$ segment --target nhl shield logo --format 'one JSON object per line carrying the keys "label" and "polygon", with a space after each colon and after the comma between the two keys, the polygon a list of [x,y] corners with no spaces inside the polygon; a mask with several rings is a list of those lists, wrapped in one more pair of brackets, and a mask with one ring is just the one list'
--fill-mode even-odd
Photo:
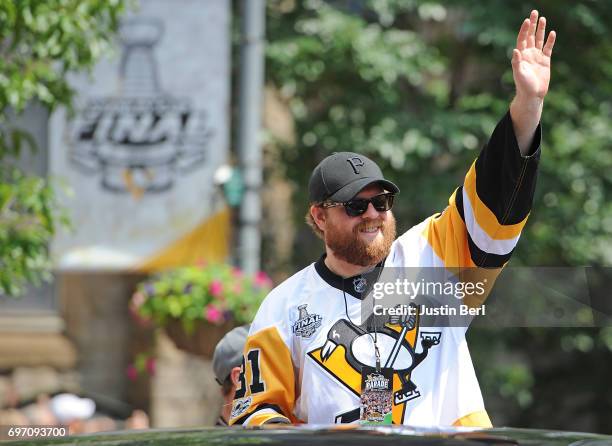
{"label": "nhl shield logo", "polygon": [[362,293],[366,290],[367,284],[367,280],[363,277],[358,277],[353,279],[353,284],[354,290],[358,293]]}
{"label": "nhl shield logo", "polygon": [[294,335],[303,337],[308,338],[312,336],[317,329],[321,326],[322,322],[322,316],[315,314],[309,314],[307,310],[307,303],[302,305],[298,306],[299,316],[297,321],[293,325],[292,330]]}

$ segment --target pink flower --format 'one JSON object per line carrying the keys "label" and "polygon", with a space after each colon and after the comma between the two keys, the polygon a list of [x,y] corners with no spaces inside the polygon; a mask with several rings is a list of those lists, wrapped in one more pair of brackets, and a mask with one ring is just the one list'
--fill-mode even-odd
{"label": "pink flower", "polygon": [[205,310],[205,316],[208,321],[212,323],[219,324],[223,322],[223,315],[219,308],[218,308],[213,305],[208,305]]}
{"label": "pink flower", "polygon": [[150,376],[152,376],[155,374],[156,366],[156,361],[154,357],[148,357],[146,361],[146,365],[145,367]]}
{"label": "pink flower", "polygon": [[129,304],[129,313],[133,320],[140,326],[146,328],[152,324],[151,318],[146,317],[140,314],[139,309],[141,305],[137,306],[133,298]]}
{"label": "pink flower", "polygon": [[146,300],[146,296],[141,292],[135,292],[132,297],[131,302],[134,308],[137,309],[141,307],[145,302]]}
{"label": "pink flower", "polygon": [[126,374],[127,376],[130,381],[136,381],[138,377],[138,371],[135,365],[133,364],[129,364],[126,369]]}
{"label": "pink flower", "polygon": [[268,275],[264,272],[260,271],[255,274],[254,282],[257,287],[269,287],[272,285],[272,281]]}
{"label": "pink flower", "polygon": [[213,280],[210,284],[209,288],[209,292],[210,292],[212,296],[217,297],[222,294],[223,288],[223,284],[218,280]]}
{"label": "pink flower", "polygon": [[233,276],[238,278],[242,276],[243,274],[241,269],[236,267],[232,267],[232,274]]}
{"label": "pink flower", "polygon": [[233,285],[232,290],[234,293],[239,294],[243,292],[242,284],[238,282]]}

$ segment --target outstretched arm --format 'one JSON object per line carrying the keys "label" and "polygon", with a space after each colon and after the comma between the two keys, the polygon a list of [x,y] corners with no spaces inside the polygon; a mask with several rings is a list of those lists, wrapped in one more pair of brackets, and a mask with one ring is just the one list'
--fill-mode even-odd
{"label": "outstretched arm", "polygon": [[433,251],[446,267],[471,267],[499,268],[506,264],[512,254],[531,209],[535,189],[540,150],[541,127],[539,126],[544,99],[548,90],[550,78],[550,62],[556,35],[554,31],[550,32],[546,40],[546,21],[544,17],[538,19],[538,12],[534,9],[528,18],[524,20],[518,33],[516,47],[513,51],[512,66],[516,92],[509,111],[497,125],[487,144],[469,170],[463,183],[449,199],[449,206],[440,214],[428,219],[424,233]]}
{"label": "outstretched arm", "polygon": [[520,151],[523,156],[527,156],[532,143],[535,132],[540,120],[542,111],[544,98],[548,90],[550,78],[550,68],[552,51],[557,34],[551,30],[545,43],[546,18],[542,17],[538,18],[538,10],[533,10],[528,18],[524,20],[518,34],[516,47],[513,51],[512,62],[513,77],[516,89],[516,95],[510,106],[510,113],[514,130]]}

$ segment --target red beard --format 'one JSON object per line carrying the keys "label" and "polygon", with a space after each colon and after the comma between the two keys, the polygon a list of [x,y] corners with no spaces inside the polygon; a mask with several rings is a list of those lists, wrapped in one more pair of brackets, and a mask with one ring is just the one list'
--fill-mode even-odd
{"label": "red beard", "polygon": [[[396,223],[392,213],[387,220],[378,219],[374,220],[370,219],[361,221],[350,233],[344,227],[333,225],[328,217],[324,238],[326,244],[333,252],[336,257],[350,264],[362,266],[372,266],[378,264],[389,254],[391,246],[395,239],[396,235]],[[381,225],[383,239],[378,238],[371,242],[367,242],[360,238],[359,231],[371,223],[377,223]]]}

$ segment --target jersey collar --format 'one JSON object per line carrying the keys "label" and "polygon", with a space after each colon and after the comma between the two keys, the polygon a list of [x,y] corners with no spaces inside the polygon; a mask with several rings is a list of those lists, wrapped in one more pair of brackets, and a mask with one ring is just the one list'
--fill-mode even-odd
{"label": "jersey collar", "polygon": [[385,258],[370,271],[365,273],[347,278],[343,278],[330,270],[325,263],[326,254],[324,253],[315,264],[315,268],[320,277],[331,286],[345,292],[358,299],[363,300],[371,290],[373,285],[377,280],[380,274],[380,268],[384,266]]}

